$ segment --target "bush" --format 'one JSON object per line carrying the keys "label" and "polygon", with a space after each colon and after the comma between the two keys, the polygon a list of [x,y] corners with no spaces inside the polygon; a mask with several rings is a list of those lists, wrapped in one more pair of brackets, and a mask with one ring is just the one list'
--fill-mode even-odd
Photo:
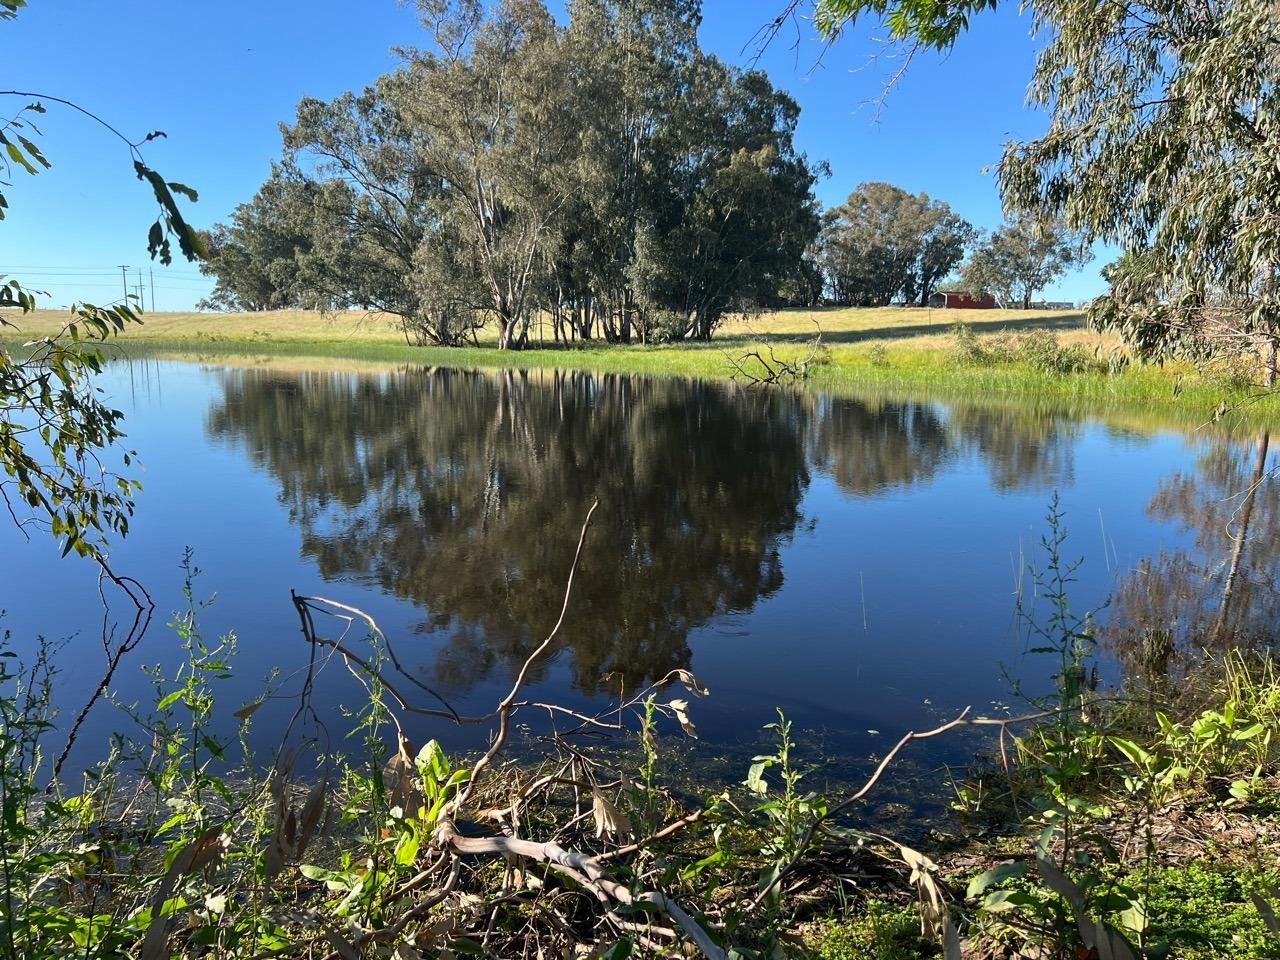
{"label": "bush", "polygon": [[966,324],[958,323],[952,329],[952,341],[948,350],[948,360],[954,364],[970,366],[990,366],[1019,363],[1024,364],[1041,373],[1056,375],[1064,375],[1096,370],[1115,373],[1124,368],[1123,364],[1095,359],[1084,346],[1077,344],[1062,346],[1053,332],[1042,330],[1019,336],[1002,333],[982,339]]}

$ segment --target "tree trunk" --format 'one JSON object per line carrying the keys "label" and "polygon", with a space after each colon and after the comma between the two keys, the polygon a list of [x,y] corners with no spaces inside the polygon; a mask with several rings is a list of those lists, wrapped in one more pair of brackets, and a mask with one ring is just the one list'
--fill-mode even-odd
{"label": "tree trunk", "polygon": [[499,315],[499,326],[500,324],[498,347],[501,350],[506,350],[511,348],[515,345],[514,340],[514,333],[519,319],[515,317],[507,317]]}
{"label": "tree trunk", "polygon": [[1280,348],[1280,338],[1273,334],[1269,337],[1267,351],[1266,367],[1264,377],[1265,386],[1272,389],[1276,384],[1277,378],[1278,348]]}

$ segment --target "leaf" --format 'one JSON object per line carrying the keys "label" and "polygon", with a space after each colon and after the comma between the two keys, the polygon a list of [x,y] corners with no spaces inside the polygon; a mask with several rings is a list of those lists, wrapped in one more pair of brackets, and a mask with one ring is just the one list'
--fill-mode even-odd
{"label": "leaf", "polygon": [[1142,768],[1147,766],[1151,759],[1151,754],[1144,750],[1131,740],[1113,736],[1108,738],[1114,746],[1136,766]]}
{"label": "leaf", "polygon": [[668,705],[675,715],[686,735],[697,740],[697,735],[696,728],[688,716],[687,712],[688,702],[682,699],[671,700]]}
{"label": "leaf", "polygon": [[262,701],[257,701],[246,705],[233,713],[233,716],[242,720],[246,720],[252,716],[262,705]]}
{"label": "leaf", "polygon": [[709,695],[709,690],[701,684],[691,672],[685,669],[677,669],[675,673],[677,677],[688,690],[695,695],[700,696],[705,696]]}
{"label": "leaf", "polygon": [[943,949],[944,960],[963,960],[962,948],[958,931],[950,915],[948,915],[944,922]]}
{"label": "leaf", "polygon": [[7,153],[12,160],[25,168],[29,173],[34,175],[37,172],[35,168],[19,148],[14,144],[6,139],[0,138],[3,140]]}
{"label": "leaf", "polygon": [[1101,921],[1096,921],[1095,926],[1095,941],[1094,945],[1098,952],[1099,960],[1136,960],[1135,955],[1123,937],[1106,927]]}
{"label": "leaf", "polygon": [[1066,900],[1078,916],[1085,910],[1085,902],[1083,894],[1078,886],[1062,871],[1050,861],[1044,858],[1037,858],[1037,868],[1045,882],[1047,886]]}
{"label": "leaf", "polygon": [[178,851],[158,885],[151,901],[151,915],[137,960],[159,960],[166,955],[168,938],[167,921],[171,911],[167,913],[164,908],[169,902],[180,878],[208,864],[221,853],[220,835],[222,828],[216,827],[207,831]]}
{"label": "leaf", "polygon": [[327,785],[327,779],[322,779],[313,785],[303,806],[300,822],[300,830],[297,842],[296,856],[302,856],[307,846],[323,816],[324,811]]}
{"label": "leaf", "polygon": [[360,953],[354,945],[335,930],[331,928],[325,931],[327,937],[335,951],[342,960],[360,960]]}
{"label": "leaf", "polygon": [[596,836],[600,837],[607,834],[612,837],[622,835],[631,835],[633,831],[633,826],[627,815],[620,810],[597,789],[593,789],[593,815],[596,826]]}
{"label": "leaf", "polygon": [[1012,862],[998,865],[979,874],[970,881],[966,890],[966,899],[978,896],[994,885],[1025,874],[1028,865],[1026,863]]}
{"label": "leaf", "polygon": [[183,697],[186,689],[180,689],[172,692],[161,699],[157,704],[156,709],[163,710],[171,706]]}
{"label": "leaf", "polygon": [[[1276,936],[1280,936],[1280,919],[1277,915],[1275,902],[1255,892],[1250,897],[1268,929]],[[1275,900],[1280,900],[1280,889],[1272,889],[1269,893]]]}

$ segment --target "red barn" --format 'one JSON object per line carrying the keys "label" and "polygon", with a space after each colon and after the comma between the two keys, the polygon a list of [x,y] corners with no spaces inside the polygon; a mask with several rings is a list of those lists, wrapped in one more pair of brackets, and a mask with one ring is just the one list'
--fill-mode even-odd
{"label": "red barn", "polygon": [[955,309],[992,309],[996,307],[995,297],[989,293],[977,295],[962,291],[943,291],[932,294],[929,300],[929,306],[934,308]]}

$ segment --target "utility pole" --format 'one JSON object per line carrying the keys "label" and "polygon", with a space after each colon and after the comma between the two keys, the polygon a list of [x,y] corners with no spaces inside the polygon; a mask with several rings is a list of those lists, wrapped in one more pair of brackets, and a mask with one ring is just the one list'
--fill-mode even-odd
{"label": "utility pole", "polygon": [[154,273],[153,268],[149,267],[149,274],[151,294],[151,307],[153,314],[155,311],[155,296]]}
{"label": "utility pole", "polygon": [[122,283],[125,301],[127,304],[128,296],[128,290],[127,273],[128,265],[120,265],[120,269],[122,270]]}
{"label": "utility pole", "polygon": [[138,306],[139,310],[145,310],[145,287],[143,286],[141,269],[139,267],[137,273]]}

